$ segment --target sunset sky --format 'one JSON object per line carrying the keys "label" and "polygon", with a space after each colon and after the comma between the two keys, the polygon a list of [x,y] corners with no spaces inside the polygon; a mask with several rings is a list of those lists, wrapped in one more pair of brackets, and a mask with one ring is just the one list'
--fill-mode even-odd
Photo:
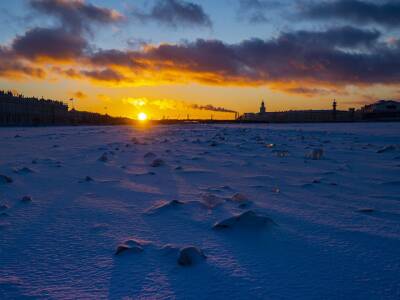
{"label": "sunset sky", "polygon": [[334,0],[328,1],[298,0],[85,0],[9,0],[0,2],[0,89],[17,91],[28,96],[36,96],[65,101],[74,97],[76,109],[95,111],[135,118],[139,112],[145,112],[153,119],[165,117],[175,118],[198,117],[231,118],[235,115],[229,111],[248,112],[257,111],[262,98],[266,101],[267,110],[272,111],[295,109],[329,109],[334,98],[338,99],[339,109],[355,108],[382,98],[398,99],[400,94],[400,1],[368,0]]}

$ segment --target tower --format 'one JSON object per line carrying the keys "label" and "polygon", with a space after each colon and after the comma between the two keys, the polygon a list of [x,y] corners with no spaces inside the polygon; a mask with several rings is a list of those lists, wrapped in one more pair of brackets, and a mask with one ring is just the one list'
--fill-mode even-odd
{"label": "tower", "polygon": [[262,101],[260,109],[260,114],[264,114],[266,111],[266,110],[265,106],[264,101]]}
{"label": "tower", "polygon": [[337,103],[335,99],[334,99],[332,107],[333,107],[332,113],[333,115],[333,120],[336,121],[337,113]]}

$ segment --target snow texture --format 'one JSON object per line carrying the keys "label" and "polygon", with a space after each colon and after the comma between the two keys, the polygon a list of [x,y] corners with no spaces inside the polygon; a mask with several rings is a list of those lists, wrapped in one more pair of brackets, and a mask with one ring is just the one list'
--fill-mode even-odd
{"label": "snow texture", "polygon": [[252,125],[209,125],[191,124],[178,126],[7,128],[0,128],[0,299],[400,299],[400,123],[358,124]]}

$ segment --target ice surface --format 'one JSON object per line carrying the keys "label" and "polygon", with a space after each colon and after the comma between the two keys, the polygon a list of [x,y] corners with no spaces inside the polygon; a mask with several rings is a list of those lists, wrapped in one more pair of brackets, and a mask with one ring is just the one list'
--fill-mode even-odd
{"label": "ice surface", "polygon": [[[0,128],[0,299],[375,299],[400,299],[400,123],[358,124],[247,125],[195,125],[140,127],[84,127]],[[323,149],[323,155],[314,160],[306,157],[316,149]],[[233,227],[217,230],[211,228],[218,223]],[[180,257],[184,263],[193,262],[189,268],[179,265]],[[26,195],[32,200],[25,203],[21,201]]]}

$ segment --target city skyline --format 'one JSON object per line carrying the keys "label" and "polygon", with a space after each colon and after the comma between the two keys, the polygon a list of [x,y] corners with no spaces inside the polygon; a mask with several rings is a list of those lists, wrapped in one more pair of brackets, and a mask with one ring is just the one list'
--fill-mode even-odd
{"label": "city skyline", "polygon": [[341,109],[360,106],[382,99],[397,99],[400,92],[400,43],[398,37],[400,14],[400,4],[395,1],[334,0],[321,2],[305,0],[295,1],[228,0],[216,1],[156,0],[152,1],[19,0],[0,4],[1,37],[0,42],[0,85],[2,89],[16,91],[25,95],[49,98],[66,102],[73,97],[78,109],[134,118],[143,111],[153,119],[191,115],[195,118],[233,118],[235,110],[240,113],[256,111],[261,100],[265,100],[269,111],[299,109],[325,109],[330,107],[333,99],[337,99]]}

